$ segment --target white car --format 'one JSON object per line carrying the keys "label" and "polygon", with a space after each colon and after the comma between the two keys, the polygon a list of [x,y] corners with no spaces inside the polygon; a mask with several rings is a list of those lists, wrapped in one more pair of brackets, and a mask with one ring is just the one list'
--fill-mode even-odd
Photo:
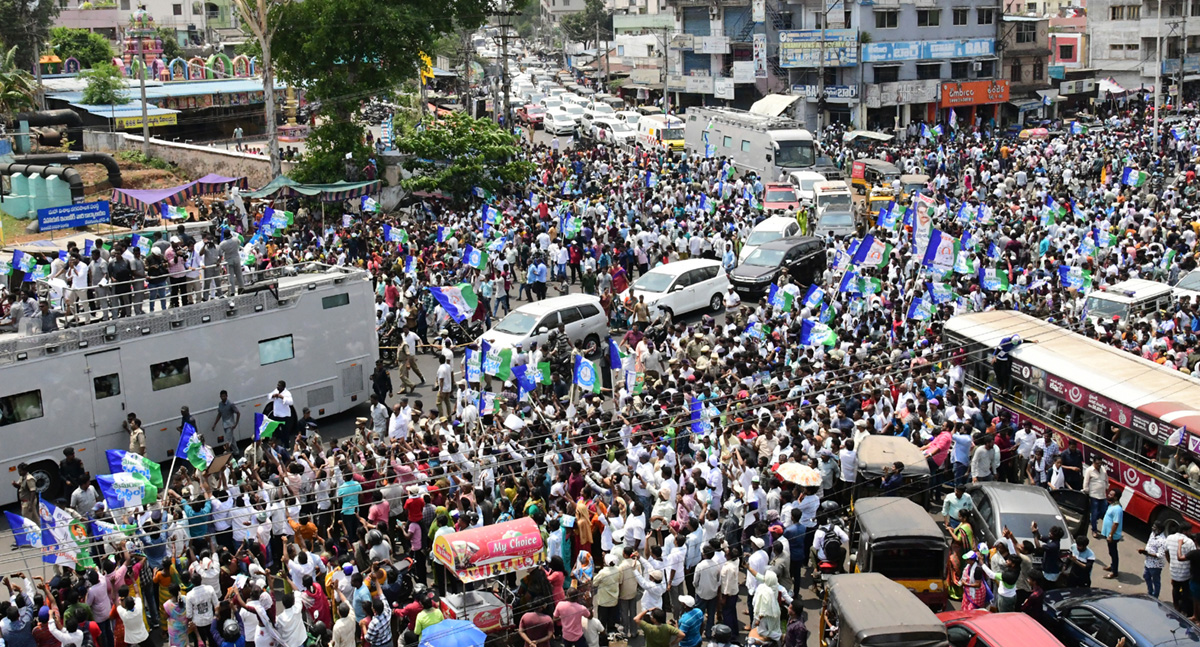
{"label": "white car", "polygon": [[792,236],[800,235],[799,225],[795,217],[781,216],[772,216],[762,221],[751,230],[744,242],[738,256],[738,263],[744,263],[752,252],[764,244]]}
{"label": "white car", "polygon": [[582,106],[575,104],[568,104],[561,105],[561,109],[565,112],[575,121],[576,125],[582,125],[584,117],[584,110]]}
{"label": "white car", "polygon": [[616,113],[612,108],[612,107],[602,102],[592,102],[587,108],[597,116],[604,116],[615,117]]}
{"label": "white car", "polygon": [[561,110],[563,103],[559,100],[552,97],[545,97],[540,102],[547,111],[552,111]]}
{"label": "white car", "polygon": [[567,113],[561,110],[553,110],[547,112],[544,118],[543,127],[545,131],[556,135],[561,134],[574,134],[577,127],[576,121]]}
{"label": "white car", "polygon": [[686,312],[706,308],[715,313],[722,308],[725,295],[730,291],[730,283],[720,261],[707,259],[688,259],[657,266],[637,279],[622,297],[643,297],[653,320],[667,314],[674,318]]}
{"label": "white car", "polygon": [[614,143],[620,146],[631,146],[636,138],[636,131],[623,121],[610,117],[594,117],[588,132],[593,139],[601,142]]}
{"label": "white car", "polygon": [[814,187],[818,184],[826,182],[827,178],[823,175],[819,173],[810,171],[795,171],[790,174],[789,178],[791,185],[796,188],[797,197],[803,202],[811,205],[815,199],[815,191]]}
{"label": "white car", "polygon": [[608,321],[601,307],[599,297],[581,294],[572,294],[530,303],[516,308],[480,337],[490,344],[502,348],[515,348],[519,345],[523,350],[529,350],[531,342],[537,342],[538,346],[544,348],[549,338],[549,333],[558,329],[562,324],[571,343],[582,342],[585,355],[592,356],[598,354],[605,339],[609,335]]}

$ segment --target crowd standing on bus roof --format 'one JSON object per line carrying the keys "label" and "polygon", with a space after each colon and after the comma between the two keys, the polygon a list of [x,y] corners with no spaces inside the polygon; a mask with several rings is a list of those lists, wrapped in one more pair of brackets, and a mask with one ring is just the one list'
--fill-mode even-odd
{"label": "crowd standing on bus roof", "polygon": [[[101,647],[145,641],[144,628],[165,629],[169,644],[271,645],[410,645],[443,618],[436,599],[454,588],[453,575],[432,566],[431,542],[444,534],[527,517],[539,526],[548,560],[514,580],[516,631],[532,647],[555,637],[591,647],[644,634],[647,644],[694,647],[719,624],[792,647],[808,643],[796,597],[815,568],[849,540],[836,524],[857,474],[857,445],[870,434],[902,435],[924,450],[938,481],[956,485],[940,504],[952,537],[950,589],[966,608],[1030,609],[1045,588],[1090,585],[1097,561],[1116,576],[1123,510],[1101,465],[1085,466],[1079,444],[999,418],[991,400],[965,384],[972,359],[941,335],[941,325],[957,313],[1016,308],[1190,375],[1200,361],[1196,304],[1185,300],[1136,320],[1088,320],[1086,293],[1135,277],[1173,279],[1197,266],[1194,155],[1200,119],[1180,121],[1154,151],[1143,113],[1110,114],[1104,128],[1029,141],[994,138],[972,128],[858,149],[841,146],[838,128],[825,133],[824,151],[846,170],[857,157],[874,156],[931,176],[923,213],[897,211],[862,231],[874,237],[828,240],[827,266],[812,289],[781,276],[775,298],[743,303],[730,291],[724,315],[683,324],[622,296],[632,281],[659,265],[697,256],[733,266],[742,238],[761,218],[762,181],[719,159],[682,158],[589,144],[553,149],[525,144],[538,172],[527,185],[476,200],[468,210],[432,200],[406,212],[372,213],[348,204],[349,217],[329,224],[300,209],[293,225],[256,239],[238,223],[223,224],[210,240],[248,240],[239,254],[255,270],[301,268],[308,260],[367,269],[378,295],[378,330],[396,348],[402,387],[398,394],[386,370],[373,374],[372,408],[349,439],[325,439],[307,411],[301,418],[283,380],[269,396],[268,421],[281,423],[214,474],[200,475],[186,464],[169,476],[158,498],[136,509],[108,510],[93,481],[81,478],[62,507],[71,515],[115,525],[51,581],[13,583],[0,634],[14,645],[43,627],[62,644]],[[600,349],[597,389],[581,390],[575,369],[585,350],[559,330],[545,347],[515,348],[506,370],[497,367],[470,381],[453,337],[460,325],[428,288],[469,284],[479,301],[463,321],[488,325],[517,298],[545,299],[553,286],[597,295],[615,333]],[[1083,490],[1091,501],[1092,535],[1033,530],[1033,541],[978,544],[964,483],[994,480]],[[168,281],[158,284],[147,269],[146,295],[99,293],[100,281],[74,284],[41,319],[41,331],[86,315],[113,318],[220,294],[240,273],[199,285],[179,257],[183,240],[167,243]],[[1193,537],[1177,527],[1145,547],[1146,590],[1166,565],[1175,607],[1192,616],[1192,564],[1200,559]],[[1144,442],[1144,454],[1191,480],[1196,457],[1179,448]],[[821,483],[803,488],[778,479],[771,467],[793,460],[818,471]],[[418,392],[407,375],[422,351],[439,356],[431,391]],[[1011,386],[1005,363],[1023,341],[1015,330],[988,358],[1003,389]],[[23,467],[16,482],[26,518],[42,515]],[[925,260],[933,239],[956,243],[949,258]],[[27,298],[9,298],[9,321],[31,316]],[[546,379],[530,384],[508,372],[545,366]],[[466,246],[490,251],[481,267],[464,264]],[[225,410],[208,426],[239,424],[240,412]],[[88,274],[115,251],[93,248]],[[192,418],[183,402],[181,430],[211,422]],[[1089,546],[1103,537],[1108,561]],[[1126,442],[1120,429],[1102,442]]]}

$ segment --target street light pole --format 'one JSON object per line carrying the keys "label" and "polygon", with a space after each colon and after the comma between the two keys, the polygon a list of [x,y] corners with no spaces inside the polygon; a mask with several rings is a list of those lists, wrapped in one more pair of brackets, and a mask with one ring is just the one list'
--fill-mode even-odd
{"label": "street light pole", "polygon": [[[143,47],[145,30],[136,28],[135,22],[134,36],[136,40],[136,54],[140,69],[139,78],[142,120],[142,130],[143,134],[142,151],[144,157],[149,159],[150,155],[149,141],[150,137],[146,91],[146,65]],[[139,9],[142,20],[149,20],[143,4]]]}

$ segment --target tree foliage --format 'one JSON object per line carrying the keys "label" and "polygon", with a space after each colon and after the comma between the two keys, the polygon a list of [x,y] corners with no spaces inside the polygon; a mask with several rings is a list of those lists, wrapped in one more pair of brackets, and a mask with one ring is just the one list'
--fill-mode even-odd
{"label": "tree foliage", "polygon": [[50,46],[59,57],[63,60],[73,57],[77,59],[83,68],[90,68],[102,63],[111,63],[113,52],[108,40],[101,35],[85,29],[78,29],[63,27],[56,27],[50,30]]}
{"label": "tree foliage", "polygon": [[536,170],[531,162],[521,160],[517,137],[507,132],[490,120],[472,118],[464,113],[456,112],[433,122],[428,121],[424,129],[399,137],[397,149],[408,157],[403,166],[413,173],[412,177],[402,181],[402,185],[411,190],[438,191],[460,198],[466,198],[475,186],[495,193],[506,184],[525,182]]}
{"label": "tree foliage", "polygon": [[123,80],[119,71],[113,64],[105,62],[94,65],[91,69],[80,73],[80,77],[86,80],[87,84],[83,92],[82,100],[84,104],[93,105],[122,105],[130,102]]}
{"label": "tree foliage", "polygon": [[[313,128],[306,140],[306,154],[289,174],[292,179],[304,183],[329,183],[348,179],[346,169],[348,163],[356,169],[362,169],[373,151],[363,142],[362,127],[355,123],[330,121]],[[351,153],[351,160],[346,159],[346,153]]]}
{"label": "tree foliage", "polygon": [[594,41],[597,36],[597,24],[599,28],[599,38],[612,38],[612,12],[606,9],[603,0],[586,0],[584,11],[565,16],[560,22],[561,29],[565,37],[570,41],[577,41],[586,43]]}
{"label": "tree foliage", "polygon": [[185,58],[185,53],[183,47],[179,44],[177,32],[174,28],[166,27],[159,27],[157,30],[158,36],[162,43],[163,48],[162,57],[168,62],[177,58]]}
{"label": "tree foliage", "polygon": [[52,0],[0,0],[0,39],[8,47],[17,46],[15,61],[18,68],[32,71],[35,58],[35,44],[48,42],[50,28],[59,13],[59,2]]}
{"label": "tree foliage", "polygon": [[36,107],[36,81],[29,72],[17,66],[16,45],[0,56],[0,122],[6,116],[12,115]]}

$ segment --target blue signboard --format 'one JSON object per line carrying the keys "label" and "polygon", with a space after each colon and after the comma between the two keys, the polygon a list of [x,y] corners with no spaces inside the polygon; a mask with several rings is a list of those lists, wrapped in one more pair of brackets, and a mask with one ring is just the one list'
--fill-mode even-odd
{"label": "blue signboard", "polygon": [[39,231],[50,231],[110,222],[110,206],[108,201],[97,201],[50,208],[38,209],[38,215]]}
{"label": "blue signboard", "polygon": [[[779,30],[779,67],[788,68],[819,68],[823,48],[826,67],[844,67],[858,65],[858,34],[856,30],[848,29],[830,29],[824,30],[815,29],[811,30]],[[824,36],[824,45],[822,48],[822,36]]]}
{"label": "blue signboard", "polygon": [[895,62],[911,60],[934,60],[995,55],[994,39],[981,38],[979,39],[879,42],[864,44],[862,48],[862,62],[867,63]]}

